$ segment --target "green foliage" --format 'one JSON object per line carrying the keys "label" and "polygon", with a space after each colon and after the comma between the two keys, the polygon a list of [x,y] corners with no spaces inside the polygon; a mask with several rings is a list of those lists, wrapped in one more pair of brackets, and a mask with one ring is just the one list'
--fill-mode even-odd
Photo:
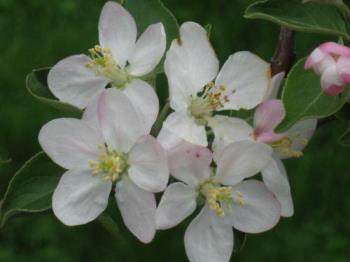
{"label": "green foliage", "polygon": [[38,153],[24,164],[24,165],[13,177],[10,182],[1,205],[1,228],[10,217],[20,212],[25,212],[32,213],[45,211],[51,207],[51,202],[52,194],[60,178],[64,171],[62,168],[56,165],[43,153]]}
{"label": "green foliage", "polygon": [[245,13],[246,18],[267,20],[292,29],[296,31],[301,31],[315,33],[327,34],[337,36],[341,36],[350,41],[350,27],[349,20],[345,19],[343,13],[335,6],[322,4],[315,2],[309,2],[304,4],[299,0],[290,0],[286,1],[276,0],[270,0],[266,1],[260,1],[248,7]]}
{"label": "green foliage", "polygon": [[345,103],[349,97],[348,92],[344,92],[341,96],[329,96],[324,93],[320,86],[320,77],[311,70],[305,70],[304,67],[305,59],[302,59],[296,63],[290,72],[284,86],[282,94],[282,98],[286,111],[286,115],[284,119],[277,129],[279,131],[285,131],[298,122],[302,120],[316,118],[321,118],[329,116],[337,112]]}
{"label": "green foliage", "polygon": [[39,101],[54,108],[58,110],[62,116],[79,117],[81,116],[81,110],[69,104],[62,102],[58,100],[54,96],[49,89],[47,85],[47,76],[50,68],[44,68],[42,69],[34,69],[31,73],[27,75],[26,82],[26,86],[29,93],[35,98]]}

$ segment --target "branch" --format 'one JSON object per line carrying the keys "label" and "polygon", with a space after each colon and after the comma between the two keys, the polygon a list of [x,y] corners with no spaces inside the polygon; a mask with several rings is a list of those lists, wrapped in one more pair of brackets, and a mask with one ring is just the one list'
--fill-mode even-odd
{"label": "branch", "polygon": [[292,66],[295,60],[296,56],[294,52],[294,43],[295,45],[294,36],[294,32],[291,30],[285,27],[281,27],[277,45],[275,53],[272,59],[271,60],[271,75],[275,75],[281,72],[285,72],[287,74]]}

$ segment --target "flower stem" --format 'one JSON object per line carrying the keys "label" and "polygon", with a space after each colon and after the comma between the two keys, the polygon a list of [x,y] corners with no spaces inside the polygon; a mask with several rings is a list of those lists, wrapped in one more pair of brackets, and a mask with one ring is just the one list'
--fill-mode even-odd
{"label": "flower stem", "polygon": [[159,133],[162,127],[163,123],[165,119],[168,115],[170,110],[170,105],[169,101],[167,101],[160,112],[160,113],[155,123],[152,128],[151,133],[155,138]]}

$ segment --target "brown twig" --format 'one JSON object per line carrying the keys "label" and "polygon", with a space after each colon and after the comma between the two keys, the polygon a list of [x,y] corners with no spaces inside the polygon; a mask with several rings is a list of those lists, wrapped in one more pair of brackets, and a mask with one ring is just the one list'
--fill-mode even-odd
{"label": "brown twig", "polygon": [[294,51],[294,47],[295,43],[294,38],[294,32],[291,30],[285,27],[281,27],[278,41],[277,45],[276,50],[272,59],[271,60],[271,74],[274,75],[279,73],[282,72],[288,73],[294,62],[296,57]]}

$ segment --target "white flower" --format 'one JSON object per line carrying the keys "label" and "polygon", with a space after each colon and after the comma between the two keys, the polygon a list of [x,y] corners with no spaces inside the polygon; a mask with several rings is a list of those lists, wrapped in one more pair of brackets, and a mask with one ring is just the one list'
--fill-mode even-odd
{"label": "white flower", "polygon": [[[67,118],[63,118],[51,121],[42,128],[39,135],[39,141],[42,147],[52,160],[67,170],[63,175],[53,195],[52,206],[55,215],[66,225],[78,225],[87,223],[98,217],[105,210],[113,186],[115,186],[115,197],[125,224],[134,235],[141,241],[147,243],[153,239],[155,232],[155,217],[156,202],[153,192],[161,192],[166,186],[168,181],[169,173],[166,154],[158,142],[148,134],[149,129],[141,119],[143,115],[139,114],[125,94],[118,90],[111,88],[102,92],[97,104],[97,122]],[[87,112],[95,111],[88,108]]]}
{"label": "white flower", "polygon": [[[163,55],[166,47],[166,41],[164,28],[161,23],[153,24],[149,26],[136,42],[137,30],[135,22],[133,18],[120,4],[113,2],[106,2],[101,13],[98,29],[100,46],[96,46],[89,50],[91,54],[90,57],[83,54],[71,56],[57,63],[50,71],[48,77],[48,84],[49,88],[56,97],[65,102],[70,103],[80,108],[84,108],[95,101],[109,83],[116,88],[123,90],[138,111],[146,116],[151,114],[153,115],[158,112],[158,100],[155,92],[151,86],[139,78],[151,72],[159,62]],[[139,103],[143,97],[147,97],[150,102]],[[157,104],[156,108],[153,104]]]}
{"label": "white flower", "polygon": [[278,74],[272,80],[273,84],[266,100],[257,107],[254,116],[254,128],[250,126],[247,122],[241,119],[224,116],[216,116],[210,120],[209,124],[213,130],[215,137],[213,142],[214,158],[219,158],[227,145],[233,142],[245,140],[249,140],[270,145],[274,150],[274,154],[269,163],[262,171],[263,180],[266,185],[276,196],[282,206],[282,216],[288,217],[293,215],[294,211],[290,187],[286,171],[280,158],[297,157],[302,156],[302,151],[315,131],[317,121],[314,119],[302,121],[296,124],[286,132],[282,133],[275,133],[275,129],[285,116],[285,112],[284,107],[281,101],[273,98],[277,95],[280,84],[284,74]]}
{"label": "white flower", "polygon": [[207,145],[207,138],[205,130],[208,120],[215,111],[233,109],[231,110],[248,109],[253,108],[262,101],[268,88],[270,80],[270,65],[249,52],[238,52],[229,57],[218,74],[219,63],[214,51],[210,44],[205,29],[193,22],[185,22],[180,29],[180,39],[173,40],[170,48],[166,55],[165,66],[165,72],[168,78],[170,97],[170,102],[171,108],[176,111],[169,115],[163,125],[163,127],[185,140],[194,144],[205,146]]}
{"label": "white flower", "polygon": [[173,150],[169,158],[169,167],[173,176],[181,181],[170,185],[165,191],[156,212],[156,221],[157,229],[167,229],[175,226],[191,214],[196,209],[197,205],[205,205],[201,211],[188,227],[185,234],[185,245],[187,256],[191,262],[229,262],[234,243],[232,227],[246,233],[258,233],[271,229],[279,221],[281,209],[280,204],[262,182],[255,180],[242,180],[257,174],[270,160],[271,148],[265,145],[249,141],[241,141],[230,144],[216,162],[217,166],[216,170],[211,168],[212,154],[209,149],[199,146],[188,145],[188,143],[183,143]]}

